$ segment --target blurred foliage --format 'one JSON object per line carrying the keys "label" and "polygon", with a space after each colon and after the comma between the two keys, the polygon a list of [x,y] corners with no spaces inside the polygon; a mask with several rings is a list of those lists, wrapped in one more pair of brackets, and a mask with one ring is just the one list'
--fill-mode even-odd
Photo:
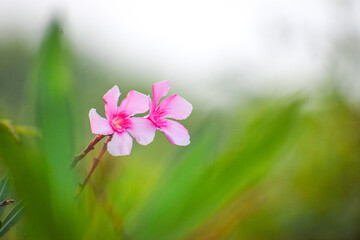
{"label": "blurred foliage", "polygon": [[[12,227],[17,223],[20,218],[22,214],[22,211],[24,207],[21,201],[18,201],[14,207],[9,211],[8,211],[6,215],[0,222],[0,237],[2,237],[11,230]],[[16,202],[14,199],[9,199],[10,191],[9,186],[8,175],[6,172],[5,174],[0,181],[0,203],[1,201],[0,210],[0,215],[1,217],[4,213],[6,208],[8,208],[7,206],[12,204]]]}
{"label": "blurred foliage", "polygon": [[[184,123],[191,133],[191,144],[186,147],[173,146],[158,132],[152,145],[144,146],[134,144],[131,156],[115,158],[106,153],[89,184],[79,198],[74,199],[73,195],[77,186],[91,166],[91,158],[98,152],[99,146],[93,151],[71,172],[68,168],[74,154],[81,151],[92,138],[87,117],[90,107],[103,108],[102,96],[112,85],[111,81],[95,81],[90,68],[87,73],[77,68],[63,38],[60,27],[53,22],[34,61],[28,83],[23,86],[29,93],[29,101],[24,100],[21,105],[2,99],[0,106],[8,104],[7,110],[0,115],[23,125],[12,124],[8,121],[0,123],[0,157],[2,169],[9,168],[16,193],[27,202],[22,223],[18,225],[3,239],[222,239],[360,239],[360,160],[360,119],[359,110],[349,105],[336,89],[329,88],[315,96],[261,97],[251,99],[228,110],[217,110],[213,113],[203,112],[200,106],[194,105],[194,112]],[[117,81],[123,93],[132,86],[130,77],[125,81]],[[11,113],[12,108],[25,112],[24,116]],[[138,89],[148,95],[150,87],[142,86]]]}

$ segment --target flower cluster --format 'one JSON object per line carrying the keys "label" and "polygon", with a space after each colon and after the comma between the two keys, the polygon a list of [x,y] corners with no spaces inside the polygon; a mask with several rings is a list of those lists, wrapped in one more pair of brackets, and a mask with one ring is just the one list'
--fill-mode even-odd
{"label": "flower cluster", "polygon": [[[156,130],[160,130],[172,144],[180,145],[184,146],[190,144],[190,139],[188,131],[184,126],[176,121],[168,119],[182,120],[187,118],[192,113],[192,105],[183,98],[177,95],[173,95],[166,98],[159,104],[160,99],[168,94],[170,86],[170,81],[163,81],[153,85],[152,90],[153,99],[151,100],[150,96],[145,95],[132,89],[118,107],[118,102],[120,95],[120,90],[116,85],[107,92],[102,99],[105,101],[105,111],[106,119],[100,116],[94,108],[91,109],[89,115],[92,134],[107,135],[112,135],[112,138],[107,145],[108,152],[114,156],[130,155],[133,142],[131,135],[135,138],[138,143],[142,145],[146,145],[152,142],[155,136]],[[144,117],[134,117],[134,115],[145,113],[149,111],[148,115]]]}

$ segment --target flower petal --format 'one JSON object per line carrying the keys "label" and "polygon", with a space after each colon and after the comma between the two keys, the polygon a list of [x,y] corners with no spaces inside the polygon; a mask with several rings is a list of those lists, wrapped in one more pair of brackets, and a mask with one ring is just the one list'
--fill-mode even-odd
{"label": "flower petal", "polygon": [[180,120],[186,119],[191,113],[193,108],[191,104],[183,98],[177,95],[173,95],[173,96],[168,97],[162,101],[159,105],[157,110],[161,115],[161,117],[167,117],[175,119]]}
{"label": "flower petal", "polygon": [[134,90],[131,90],[128,94],[126,98],[122,101],[119,108],[118,107],[119,112],[120,112],[124,111],[126,114],[131,116],[135,114],[139,114],[148,111],[149,107],[149,101],[150,97],[143,94]]}
{"label": "flower petal", "polygon": [[113,133],[114,131],[110,124],[108,120],[100,116],[96,111],[96,109],[92,108],[89,113],[89,116],[91,128],[92,133],[94,134],[109,135]]}
{"label": "flower petal", "polygon": [[153,94],[152,109],[153,110],[155,109],[159,101],[162,97],[166,96],[169,90],[170,86],[170,81],[164,81],[160,82],[153,84],[152,89]]}
{"label": "flower petal", "polygon": [[120,156],[129,155],[131,152],[133,141],[130,135],[126,131],[120,132],[122,133],[115,132],[111,140],[107,145],[108,152],[112,155],[115,156]]}
{"label": "flower petal", "polygon": [[127,129],[130,133],[137,141],[138,143],[142,145],[146,145],[152,142],[155,136],[156,129],[157,129],[155,125],[149,119],[137,117],[132,117],[134,118],[131,118],[132,123],[132,127],[128,129]]}
{"label": "flower petal", "polygon": [[118,102],[120,95],[120,91],[117,85],[116,85],[108,91],[103,97],[103,99],[105,102],[105,114],[107,117],[107,119],[111,120],[113,116],[114,115],[116,114]]}
{"label": "flower petal", "polygon": [[181,124],[175,121],[167,119],[163,119],[165,124],[165,125],[160,128],[160,129],[165,135],[169,141],[173,144],[184,146],[189,144],[190,142],[190,137],[187,129]]}

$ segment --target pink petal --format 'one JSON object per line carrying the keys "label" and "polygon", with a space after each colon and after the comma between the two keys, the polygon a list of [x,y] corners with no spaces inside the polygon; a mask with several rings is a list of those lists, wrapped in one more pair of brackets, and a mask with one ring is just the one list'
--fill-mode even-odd
{"label": "pink petal", "polygon": [[124,131],[120,133],[116,132],[114,133],[111,141],[107,144],[107,148],[109,153],[114,156],[120,156],[129,155],[131,152],[133,141],[130,135],[125,131]]}
{"label": "pink petal", "polygon": [[131,119],[132,123],[132,127],[129,129],[127,129],[130,133],[137,141],[138,143],[142,145],[146,145],[152,142],[155,136],[156,128],[156,127],[150,120],[145,118],[134,117],[132,118]]}
{"label": "pink petal", "polygon": [[167,95],[168,92],[170,87],[170,81],[164,81],[157,83],[153,84],[152,89],[153,94],[152,109],[154,110],[158,103],[161,98]]}
{"label": "pink petal", "polygon": [[94,108],[92,108],[89,113],[90,122],[91,128],[92,133],[94,134],[109,135],[113,133],[114,131],[110,124],[108,120],[102,117],[98,114]]}
{"label": "pink petal", "polygon": [[103,97],[103,99],[105,102],[105,114],[110,121],[114,115],[116,114],[118,101],[120,96],[120,91],[117,85],[116,85],[108,91]]}
{"label": "pink petal", "polygon": [[180,120],[186,119],[191,113],[193,108],[191,104],[183,98],[177,95],[173,95],[173,96],[168,97],[162,101],[159,105],[157,112],[161,113],[161,117],[167,117],[175,119]]}
{"label": "pink petal", "polygon": [[119,108],[119,112],[120,112],[124,111],[126,114],[131,116],[135,114],[139,114],[148,111],[149,107],[149,102],[150,97],[143,94],[134,90],[131,90],[128,94],[126,98],[122,101]]}
{"label": "pink petal", "polygon": [[165,123],[165,125],[160,128],[160,129],[165,135],[169,141],[173,144],[184,146],[189,144],[190,142],[190,137],[188,131],[184,126],[177,122],[172,120],[167,119],[163,119]]}

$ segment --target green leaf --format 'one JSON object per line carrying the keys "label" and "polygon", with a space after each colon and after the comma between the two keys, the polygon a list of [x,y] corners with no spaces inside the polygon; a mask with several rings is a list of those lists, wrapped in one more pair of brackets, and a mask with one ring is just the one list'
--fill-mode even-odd
{"label": "green leaf", "polygon": [[[132,231],[134,239],[181,239],[218,211],[236,195],[250,185],[258,181],[269,172],[284,149],[291,133],[296,129],[299,110],[301,105],[299,100],[287,103],[277,103],[272,107],[254,114],[247,114],[233,121],[224,121],[220,120],[221,124],[214,125],[208,124],[205,133],[201,134],[196,138],[192,137],[192,143],[188,148],[187,153],[180,158],[177,165],[165,173],[160,185],[135,223],[135,227]],[[222,142],[221,133],[225,131],[224,126],[230,127],[224,134],[228,135],[225,146],[221,152],[216,152],[216,145]]]}
{"label": "green leaf", "polygon": [[[68,58],[69,58],[61,27],[57,22],[53,22],[50,26],[42,45],[35,67],[31,83],[35,117],[36,124],[41,133],[42,139],[42,146],[47,158],[52,177],[62,179],[61,184],[65,182],[70,182],[65,177],[68,172],[68,165],[72,158],[74,137],[73,131],[72,114],[70,106],[71,78],[69,63]],[[65,188],[57,186],[61,189]]]}
{"label": "green leaf", "polygon": [[[49,234],[51,231],[61,239],[68,239],[73,238],[74,230],[70,225],[75,223],[74,209],[75,205],[73,197],[73,193],[76,188],[76,182],[72,174],[68,169],[74,153],[74,134],[71,103],[71,93],[72,87],[71,80],[71,71],[69,59],[69,52],[64,37],[61,25],[55,20],[49,27],[41,46],[40,52],[38,56],[30,84],[32,88],[32,98],[34,106],[34,110],[36,126],[39,131],[41,136],[40,143],[40,151],[43,157],[43,164],[47,168],[43,181],[49,184],[48,195],[49,207],[48,211],[53,213],[51,221],[53,229],[49,230]],[[69,229],[69,231],[63,231],[63,229]]]}
{"label": "green leaf", "polygon": [[[3,201],[5,199],[8,189],[7,185],[8,181],[8,173],[6,172],[2,179],[0,181],[0,201]],[[0,207],[0,216],[2,215],[5,209],[5,207]]]}
{"label": "green leaf", "polygon": [[0,230],[0,237],[4,236],[18,221],[22,215],[22,213],[24,206],[20,200],[9,213],[5,218],[2,223],[2,227],[3,226]]}
{"label": "green leaf", "polygon": [[14,126],[12,124],[10,120],[5,119],[1,119],[0,122],[0,124],[10,132],[14,139],[19,140],[19,137]]}
{"label": "green leaf", "polygon": [[[26,218],[32,221],[26,221],[26,227],[31,228],[32,239],[80,239],[83,233],[81,223],[77,217],[81,214],[76,214],[76,203],[73,198],[73,193],[75,189],[76,181],[72,178],[73,174],[68,171],[68,167],[72,159],[73,153],[73,139],[72,116],[70,106],[70,95],[71,91],[70,80],[70,71],[67,50],[61,28],[55,21],[49,28],[41,46],[30,80],[31,93],[34,117],[36,123],[37,137],[30,137],[28,129],[21,129],[25,134],[17,138],[6,124],[0,122],[0,157],[10,169],[18,195],[27,202],[28,206],[26,213]],[[29,138],[33,139],[28,142],[23,140]],[[71,227],[76,225],[78,228]]]}

